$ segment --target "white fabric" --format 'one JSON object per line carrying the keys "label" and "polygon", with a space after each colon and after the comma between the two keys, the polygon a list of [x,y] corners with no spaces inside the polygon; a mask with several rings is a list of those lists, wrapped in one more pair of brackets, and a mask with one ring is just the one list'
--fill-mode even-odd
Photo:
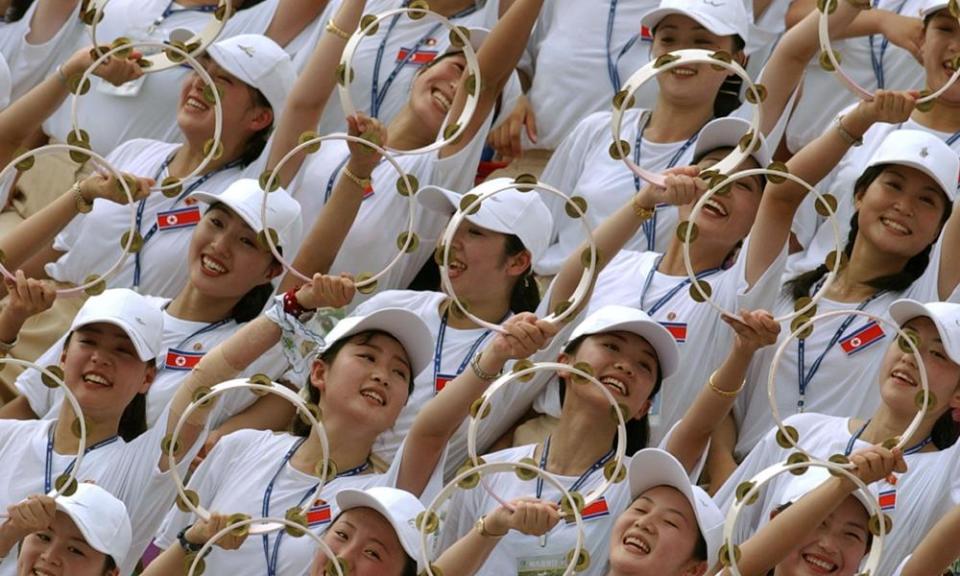
{"label": "white fabric", "polygon": [[[188,486],[199,494],[200,500],[207,509],[225,513],[243,513],[261,518],[264,495],[271,479],[297,438],[288,434],[268,431],[242,430],[223,437],[192,476]],[[207,569],[216,574],[260,576],[267,573],[262,537],[249,537],[239,549],[229,552],[215,547],[206,560]],[[302,504],[300,500],[315,488],[318,478],[295,469],[288,461],[275,482],[270,500],[269,515],[283,517],[288,509]],[[396,487],[401,461],[398,457],[386,473],[340,477],[324,485],[319,498],[329,504],[331,521],[339,513],[335,498],[338,491],[345,489],[363,489],[376,486]],[[283,535],[276,574],[304,574],[311,567],[317,546],[311,538],[295,538]],[[156,545],[163,549],[177,545],[176,534],[196,519],[173,506],[165,519],[156,539]],[[428,503],[442,485],[438,466],[421,498]],[[271,554],[277,537],[275,532],[268,538]],[[327,528],[328,522],[314,528],[318,534]]]}
{"label": "white fabric", "polygon": [[[851,148],[828,176],[817,185],[819,192],[832,194],[838,201],[837,217],[842,245],[846,243],[850,227],[850,220],[855,211],[854,202],[854,185],[857,180],[884,139],[891,133],[899,129],[922,130],[933,134],[946,142],[953,134],[930,130],[910,119],[902,124],[876,123],[863,135],[863,146]],[[794,231],[805,250],[790,256],[787,269],[791,273],[811,269],[824,262],[826,256],[836,248],[832,225],[815,211],[816,197],[811,194],[806,198],[799,211],[793,227]],[[949,146],[960,154],[960,141],[956,140]]]}
{"label": "white fabric", "polygon": [[[829,350],[814,377],[807,387],[805,397],[805,411],[837,416],[868,417],[879,404],[876,378],[886,347],[893,341],[895,333],[889,326],[881,325],[885,335],[882,339],[849,355],[844,351],[839,343]],[[758,351],[755,355],[748,373],[745,389],[738,399],[734,411],[738,423],[739,437],[735,453],[738,460],[743,458],[774,424],[767,396],[767,378],[777,346],[793,332],[788,325],[782,325],[777,344]],[[890,320],[887,307],[897,298],[909,298],[924,302],[940,300],[937,289],[942,246],[939,241],[931,253],[930,263],[924,274],[905,291],[883,294],[869,303],[864,311]],[[798,346],[796,340],[787,346],[776,372],[777,403],[782,417],[796,413],[799,399],[798,368]],[[808,372],[847,316],[838,316],[819,322],[805,342],[805,365]],[[819,313],[843,309],[854,310],[859,303],[841,303],[822,298],[818,306]],[[793,299],[781,293],[773,309],[774,316],[782,316],[794,310]],[[869,319],[857,316],[849,326],[841,340],[869,323]],[[947,300],[956,302],[960,294],[955,290]]]}
{"label": "white fabric", "polygon": [[[163,348],[157,360],[158,366],[156,377],[148,392],[146,416],[148,426],[153,426],[157,421],[190,371],[172,369],[164,367],[167,351],[171,349],[193,353],[206,353],[231,336],[241,325],[231,321],[212,330],[186,340],[192,334],[208,326],[208,323],[188,321],[177,318],[168,313],[165,308],[170,300],[147,296],[149,302],[163,309]],[[22,373],[16,380],[16,388],[27,400],[34,413],[45,419],[55,419],[63,400],[62,390],[48,388],[42,383],[39,370],[31,368]],[[211,428],[215,429],[225,420],[242,411],[255,401],[256,397],[246,390],[236,390],[221,395],[209,417]],[[284,372],[285,363],[279,344],[269,350],[237,377],[263,373],[275,380]],[[62,352],[66,335],[38,358],[37,364],[41,366],[57,365]]]}
{"label": "white fabric", "polygon": [[[75,218],[55,239],[54,248],[67,253],[54,262],[46,265],[45,270],[51,278],[80,285],[89,274],[103,274],[118,259],[122,248],[119,240],[130,224],[130,207],[99,199],[94,202],[93,211]],[[171,230],[157,231],[141,250],[140,255],[142,265],[140,292],[172,299],[186,283],[189,273],[184,260],[194,228],[186,227]],[[108,161],[119,170],[140,176],[154,178],[165,159],[175,152],[179,145],[152,140],[139,139],[126,142],[107,156]],[[218,173],[202,184],[201,189],[212,194],[220,194],[235,180],[242,177],[258,177],[263,167],[261,159],[244,168],[236,167]],[[179,202],[154,192],[147,198],[140,231],[144,237],[156,221],[157,213],[187,206],[183,201]],[[107,282],[108,288],[133,287],[135,260],[132,254]],[[168,176],[165,170],[158,181]],[[202,213],[206,206],[200,205]]]}
{"label": "white fabric", "polygon": [[[125,141],[136,138],[148,138],[172,142],[181,138],[176,116],[182,82],[192,74],[192,68],[175,67],[160,74],[147,74],[135,95],[116,95],[117,91],[101,80],[95,78],[91,90],[82,97],[78,112],[78,124],[90,133],[92,150],[105,155]],[[97,31],[99,43],[107,44],[121,35],[136,41],[162,42],[169,39],[171,33],[179,29],[197,32],[203,30],[212,14],[195,11],[176,12],[155,27],[154,23],[169,5],[169,0],[112,0]],[[251,8],[238,11],[225,25],[221,38],[246,33],[265,33],[273,18],[280,0],[267,0]],[[90,44],[89,36],[82,22],[75,18],[70,18],[61,33],[74,36],[73,42],[64,41],[61,49],[56,51],[48,71],[52,69],[76,50]],[[71,100],[69,99],[44,124],[44,132],[64,141],[71,128],[70,111]],[[120,92],[130,91],[132,84],[127,84]]]}
{"label": "white fabric", "polygon": [[[882,559],[877,574],[890,574],[905,555],[912,551],[949,505],[947,491],[952,474],[944,474],[944,468],[955,469],[956,456],[953,448],[944,451],[917,453],[905,456],[908,472],[897,477],[895,508],[884,511],[893,521],[894,529],[884,542]],[[800,444],[817,458],[825,459],[834,454],[843,453],[852,436],[848,418],[829,416],[812,412],[787,418],[786,423],[796,428],[800,434]],[[776,429],[767,431],[751,453],[715,495],[715,499],[725,514],[735,497],[737,486],[771,465],[785,460],[793,450],[782,449],[776,442]],[[790,475],[785,474],[769,483],[761,493],[757,502],[746,508],[740,518],[734,536],[735,541],[742,542],[766,522],[771,511],[782,503],[781,495]],[[894,488],[882,480],[873,486],[880,494]],[[859,439],[853,447],[854,451],[870,445]]]}
{"label": "white fabric", "polygon": [[[541,372],[530,382],[514,382],[494,397],[489,416],[483,419],[478,430],[478,449],[481,453],[518,421],[526,411],[550,375]],[[417,414],[435,395],[434,367],[432,363],[427,369],[416,375],[414,382],[414,391],[392,428],[380,436],[374,446],[374,452],[388,462],[393,461],[396,453],[410,429]],[[438,338],[441,321],[439,307],[446,297],[443,293],[398,290],[379,293],[356,309],[354,315],[365,315],[382,308],[401,307],[417,313],[430,329],[435,343]],[[485,333],[485,329],[458,329],[447,325],[441,355],[440,375],[455,377],[461,364],[468,360],[467,355],[474,344]],[[448,443],[448,455],[445,476],[450,477],[467,458],[467,422],[464,422]],[[533,361],[554,361],[566,337],[576,323],[572,321],[555,337],[551,344],[531,357]],[[549,300],[545,298],[536,312],[538,317],[547,316]],[[496,334],[488,334],[477,348],[479,353]],[[503,370],[509,371],[514,362],[509,362]]]}
{"label": "white fabric", "polygon": [[25,94],[69,58],[83,40],[89,45],[89,38],[86,34],[83,26],[75,26],[73,22],[79,22],[78,18],[79,8],[75,9],[67,18],[67,23],[51,38],[43,44],[29,44],[26,38],[30,31],[33,17],[40,3],[34,1],[21,20],[2,27],[0,34],[0,50],[6,58],[11,70],[13,80],[12,98],[16,99]]}
{"label": "white fabric", "polygon": [[[835,74],[822,69],[816,57],[808,63],[802,89],[803,93],[787,128],[786,141],[788,149],[795,153],[826,130],[837,113],[849,105],[857,102],[859,97],[842,85]],[[842,55],[842,67],[859,85],[872,92],[879,87],[871,61],[871,40],[879,57],[883,36],[877,35],[833,41],[831,46]],[[886,90],[922,89],[925,76],[923,69],[910,53],[890,43],[882,58]],[[902,4],[901,16],[917,17],[924,0],[879,0],[873,4],[876,9],[894,11]]]}
{"label": "white fabric", "polygon": [[[120,567],[120,574],[131,574],[175,497],[175,488],[168,472],[162,473],[158,467],[161,451],[161,441],[166,433],[166,423],[153,427],[129,443],[120,440],[87,453],[82,460],[77,480],[81,482],[93,482],[125,503],[130,516],[133,532],[132,544],[124,565]],[[45,461],[49,430],[55,422],[47,420],[0,420],[0,461],[17,464],[4,466],[0,479],[0,505],[3,509],[31,495],[43,493],[44,487]],[[51,481],[55,480],[73,461],[75,454],[62,455],[54,452],[52,466]],[[11,576],[16,573],[17,554],[10,552],[0,564],[0,576]],[[201,436],[180,462],[179,469],[182,475],[204,441]]]}
{"label": "white fabric", "polygon": [[[698,303],[691,299],[688,284],[651,315],[658,322],[686,330],[686,341],[678,341],[681,355],[678,371],[664,381],[650,414],[651,443],[659,442],[682,417],[711,374],[725,360],[733,341],[733,331],[720,319],[720,315],[707,304]],[[627,305],[649,311],[679,283],[689,281],[687,276],[677,277],[654,272],[646,296],[642,297],[643,287],[659,256],[653,252],[621,251],[601,273],[587,313],[609,304]],[[749,238],[733,267],[703,278],[712,286],[714,300],[727,311],[769,309],[775,301],[786,254],[785,249],[752,287],[746,281],[746,254]]]}
{"label": "white fabric", "polygon": [[[524,149],[555,149],[580,121],[592,113],[607,109],[615,92],[608,73],[607,30],[609,2],[584,2],[580,0],[557,0],[545,4],[527,47],[534,64],[525,71],[533,78],[528,94],[536,119],[538,140],[536,144],[531,143],[523,131],[522,142]],[[659,4],[654,0],[620,0],[617,5],[609,55],[614,61],[629,41],[641,31],[641,17]],[[621,82],[625,83],[632,73],[648,62],[651,42],[640,39],[616,62]],[[653,106],[657,86],[651,81],[636,94],[637,105],[643,107]],[[606,141],[603,151],[610,145]]]}
{"label": "white fabric", "polygon": [[[397,239],[407,228],[409,199],[397,193],[398,173],[388,161],[382,161],[371,174],[373,194],[364,200],[331,268],[330,273],[378,273],[398,254]],[[431,184],[462,193],[472,188],[490,122],[490,117],[467,146],[453,155],[441,159],[438,152],[399,156],[397,161],[405,172],[416,177],[421,186]],[[326,201],[326,196],[331,178],[341,178],[343,173],[333,174],[349,156],[349,149],[344,140],[333,140],[326,143],[306,161],[288,190],[301,205],[303,222],[308,223],[315,221]],[[448,219],[446,215],[426,210],[417,206],[413,229],[419,237],[419,249],[403,257],[378,283],[378,290],[406,288],[426,261],[432,256],[437,242]],[[355,306],[369,297],[358,293],[351,305]]]}

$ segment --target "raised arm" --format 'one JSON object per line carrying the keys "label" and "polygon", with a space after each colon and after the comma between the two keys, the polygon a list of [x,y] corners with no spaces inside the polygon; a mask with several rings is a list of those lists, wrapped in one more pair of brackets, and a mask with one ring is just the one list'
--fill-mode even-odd
{"label": "raised arm", "polygon": [[293,40],[325,10],[329,0],[280,0],[278,4],[273,18],[265,34],[279,45],[284,47]]}
{"label": "raised arm", "polygon": [[960,557],[960,541],[957,537],[960,532],[960,506],[954,506],[948,513],[941,518],[927,534],[915,550],[901,571],[899,576],[927,576],[945,574],[956,559]]}
{"label": "raised arm", "polygon": [[[332,26],[327,26],[321,35],[309,61],[299,76],[285,103],[270,150],[268,165],[272,168],[291,150],[298,145],[300,134],[315,129],[337,81],[335,72],[341,55],[349,37],[356,29],[365,6],[365,0],[344,0],[332,20]],[[304,161],[306,154],[299,154],[284,166],[280,174],[280,184],[285,187],[290,184]],[[288,0],[290,4],[297,5],[304,0]]]}
{"label": "raised arm", "polygon": [[[894,123],[902,122],[908,119],[915,105],[916,94],[908,92],[878,91],[873,100],[861,102],[853,111],[841,117],[819,137],[804,147],[786,163],[790,173],[815,186],[838,164],[853,145],[860,140],[869,128],[877,122]],[[767,182],[751,233],[746,270],[748,278],[759,278],[778,256],[788,240],[795,213],[807,195],[809,190],[787,179],[782,183]]]}
{"label": "raised arm", "polygon": [[[544,0],[514,0],[510,7],[497,23],[482,44],[477,54],[480,72],[478,105],[470,123],[457,141],[444,147],[440,152],[440,157],[452,156],[469,144],[487,121],[487,117],[496,104],[499,95],[523,54],[532,30],[538,18]],[[466,90],[467,74],[461,78],[457,93],[451,108],[451,117],[457,117],[465,104],[467,94]]]}
{"label": "raised arm", "polygon": [[[146,569],[141,572],[141,576],[186,576],[191,563],[184,548],[177,543],[168,548],[148,565]],[[209,521],[200,518],[184,532],[184,538],[190,544],[198,547],[204,544],[220,531],[227,527],[232,517],[212,511]],[[215,546],[225,550],[234,550],[240,547],[248,536],[248,531],[240,533],[231,532],[216,542]]]}
{"label": "raised arm", "polygon": [[[507,334],[497,334],[471,364],[470,368],[459,375],[419,412],[406,439],[397,487],[419,496],[425,488],[432,473],[440,461],[449,440],[469,413],[471,404],[484,393],[489,385],[501,372],[508,361],[528,357],[548,344],[559,328],[555,324],[537,319],[532,313],[521,313],[512,317],[503,324]],[[487,375],[497,375],[491,378]]]}
{"label": "raised arm", "polygon": [[767,311],[741,311],[742,321],[728,316],[721,317],[737,334],[726,360],[713,374],[687,410],[668,441],[666,449],[678,459],[689,472],[694,470],[704,451],[711,436],[729,412],[743,386],[749,366],[755,352],[762,347],[775,343],[781,327]]}

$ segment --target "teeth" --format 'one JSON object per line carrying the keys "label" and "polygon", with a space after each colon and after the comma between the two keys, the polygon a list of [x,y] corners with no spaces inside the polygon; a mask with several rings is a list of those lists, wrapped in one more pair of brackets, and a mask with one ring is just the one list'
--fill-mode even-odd
{"label": "teeth", "polygon": [[825,561],[819,559],[809,555],[804,555],[803,557],[805,561],[817,567],[827,571],[832,571],[836,568],[835,564]]}
{"label": "teeth", "polygon": [[191,96],[187,100],[185,105],[189,108],[194,110],[201,111],[206,111],[209,107],[201,101],[196,98]]}
{"label": "teeth", "polygon": [[706,201],[705,205],[713,209],[722,216],[727,216],[727,212],[721,204],[715,201],[711,198]]}
{"label": "teeth", "polygon": [[207,269],[216,273],[223,273],[227,272],[226,268],[225,268],[216,262],[206,256],[202,256],[201,261],[202,266]]}
{"label": "teeth", "polygon": [[615,378],[611,377],[605,377],[600,380],[600,382],[606,385],[615,389],[622,395],[627,396],[627,388],[625,384],[621,381]]}
{"label": "teeth", "polygon": [[682,67],[678,67],[671,70],[674,75],[683,76],[692,76],[696,75],[696,71],[692,69]]}
{"label": "teeth", "polygon": [[449,263],[449,268],[460,271],[466,270],[466,266],[462,262],[454,260]]}
{"label": "teeth", "polygon": [[634,546],[638,548],[645,553],[649,553],[650,549],[649,545],[641,539],[634,537],[628,537],[624,540],[624,544]]}
{"label": "teeth", "polygon": [[450,100],[443,94],[438,90],[434,90],[432,94],[434,98],[441,106],[445,112],[449,110],[452,104]]}
{"label": "teeth", "polygon": [[373,391],[362,391],[361,395],[365,397],[373,400],[382,406],[386,404],[384,397],[378,393]]}
{"label": "teeth", "polygon": [[92,373],[83,375],[83,379],[88,382],[102,386],[109,386],[110,384],[108,380],[99,375]]}
{"label": "teeth", "polygon": [[912,377],[905,373],[898,370],[896,370],[891,373],[892,376],[908,382],[911,386],[915,386],[916,384]]}
{"label": "teeth", "polygon": [[881,222],[886,226],[896,231],[906,235],[911,233],[909,229],[902,225],[896,222],[886,218],[881,218]]}

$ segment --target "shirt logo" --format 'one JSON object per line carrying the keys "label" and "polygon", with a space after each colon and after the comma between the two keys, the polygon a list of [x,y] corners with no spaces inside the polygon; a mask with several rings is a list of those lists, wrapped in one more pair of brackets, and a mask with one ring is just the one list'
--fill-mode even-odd
{"label": "shirt logo", "polygon": [[848,355],[851,355],[862,350],[883,339],[885,334],[881,326],[875,320],[867,324],[840,342],[842,350]]}
{"label": "shirt logo", "polygon": [[641,31],[641,41],[646,42],[652,42],[653,38],[651,31],[647,26],[642,26]]}
{"label": "shirt logo", "polygon": [[202,218],[199,207],[195,206],[182,208],[161,212],[157,214],[157,228],[162,231],[191,227],[195,226]]}
{"label": "shirt logo", "polygon": [[889,489],[891,490],[884,491],[879,494],[879,502],[882,510],[887,511],[894,510],[896,503],[896,489]]}
{"label": "shirt logo", "polygon": [[419,66],[432,62],[439,54],[436,50],[425,50],[421,49],[411,53],[411,49],[407,48],[401,48],[397,55],[396,62],[406,62],[406,64],[411,64]]}
{"label": "shirt logo", "polygon": [[435,380],[435,393],[440,393],[444,389],[447,384],[453,380],[457,376],[453,375],[438,374]]}
{"label": "shirt logo", "polygon": [[331,520],[331,512],[330,505],[323,500],[319,499],[318,498],[308,510],[306,515],[308,527],[312,528],[330,522]]}
{"label": "shirt logo", "polygon": [[687,323],[669,322],[659,322],[671,334],[678,344],[686,342],[687,334]]}
{"label": "shirt logo", "polygon": [[[608,516],[610,515],[607,503],[605,497],[601,497],[588,506],[585,507],[581,512],[581,518],[585,521]],[[572,518],[567,520],[567,524],[573,524],[574,520]]]}
{"label": "shirt logo", "polygon": [[178,351],[180,350],[172,349],[168,349],[164,365],[166,369],[186,371],[192,370],[200,361],[203,357],[204,353]]}

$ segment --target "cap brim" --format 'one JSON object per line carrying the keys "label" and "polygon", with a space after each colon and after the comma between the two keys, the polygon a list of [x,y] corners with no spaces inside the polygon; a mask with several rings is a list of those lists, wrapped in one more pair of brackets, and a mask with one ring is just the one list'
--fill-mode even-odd
{"label": "cap brim", "polygon": [[641,25],[652,32],[661,21],[668,16],[676,14],[691,18],[704,27],[710,32],[718,36],[741,35],[740,31],[715,20],[704,16],[696,12],[673,7],[668,8],[658,8],[646,13],[641,20]]}
{"label": "cap brim", "polygon": [[[82,535],[86,543],[95,550],[111,557],[118,566],[123,564],[125,560],[124,556],[116,557],[116,552],[111,552],[111,547],[110,543],[100,539],[97,530],[87,525],[84,518],[75,514],[70,508],[64,505],[62,500],[59,498],[55,500],[56,509],[66,514],[73,522]],[[84,504],[75,500],[70,503],[74,506],[84,506]]]}
{"label": "cap brim", "polygon": [[246,212],[245,207],[235,206],[228,198],[202,191],[197,191],[190,194],[188,197],[204,203],[208,205],[218,204],[222,204],[228,207],[244,221],[253,231],[258,232],[263,228],[259,218],[255,219],[251,215]]}
{"label": "cap brim", "polygon": [[591,334],[619,331],[626,331],[637,335],[645,339],[656,351],[658,362],[663,378],[669,377],[676,371],[679,361],[679,350],[675,339],[669,331],[654,320],[642,320],[637,319],[618,322],[607,325],[601,331],[580,333],[574,332],[570,340]]}
{"label": "cap brim", "polygon": [[935,311],[925,304],[911,299],[900,299],[891,304],[888,310],[891,317],[898,325],[902,327],[911,320],[918,317],[925,317],[930,319],[934,324],[941,339],[945,352],[952,362],[960,365],[960,349],[955,350],[954,341],[950,332],[939,318]]}
{"label": "cap brim", "polygon": [[[710,151],[720,148],[737,148],[741,139],[750,129],[749,123],[735,118],[725,117],[713,120],[705,126],[697,140],[694,149],[693,157],[697,158]],[[773,161],[765,139],[760,135],[761,145],[749,155],[758,163],[761,168],[766,168]]]}
{"label": "cap brim", "polygon": [[419,544],[417,540],[408,538],[409,532],[404,525],[398,523],[390,511],[376,498],[359,489],[341,489],[336,495],[336,502],[341,512],[356,508],[370,508],[376,511],[390,523],[406,553],[413,559],[417,559],[420,555]]}
{"label": "cap brim", "polygon": [[[328,334],[332,337],[326,341],[326,348],[334,343],[365,331],[376,330],[385,332],[393,336],[403,347],[407,354],[413,378],[428,367],[433,359],[434,351],[434,338],[420,316],[411,311],[401,308],[384,308],[371,313],[349,326],[349,328],[341,332],[337,331],[337,326]],[[348,321],[349,317],[341,322]]]}
{"label": "cap brim", "polygon": [[924,173],[937,183],[947,198],[951,203],[955,200],[956,194],[956,182],[952,185],[947,181],[943,180],[926,165],[907,159],[887,159],[881,158],[876,160],[869,162],[866,168],[884,164],[892,164],[910,167]]}
{"label": "cap brim", "polygon": [[140,359],[145,362],[155,359],[157,355],[152,351],[147,343],[141,338],[139,334],[130,324],[125,322],[121,319],[114,317],[91,316],[81,318],[83,324],[74,324],[71,331],[73,331],[90,324],[103,323],[115,326],[123,330],[125,334],[129,337],[135,348]]}
{"label": "cap brim", "polygon": [[[452,215],[459,209],[463,196],[450,190],[434,186],[426,186],[417,193],[417,199],[424,208],[435,212]],[[507,234],[513,234],[517,233],[489,211],[479,210],[474,213],[465,215],[465,219],[479,226],[498,233]]]}

